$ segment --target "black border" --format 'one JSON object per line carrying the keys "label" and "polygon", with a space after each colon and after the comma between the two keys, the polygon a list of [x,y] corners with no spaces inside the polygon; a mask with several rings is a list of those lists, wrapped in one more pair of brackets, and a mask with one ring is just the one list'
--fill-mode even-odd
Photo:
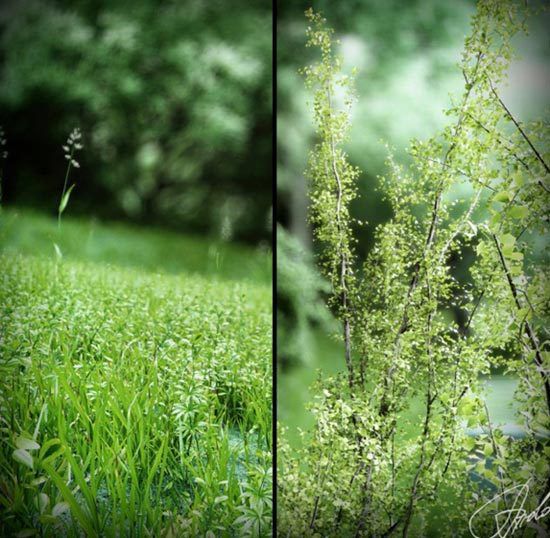
{"label": "black border", "polygon": [[275,537],[277,533],[277,419],[277,320],[277,303],[276,299],[277,283],[277,253],[276,230],[277,200],[277,175],[276,171],[277,165],[277,52],[276,44],[277,22],[277,0],[272,0],[272,112],[273,116],[272,125],[272,238],[272,536]]}

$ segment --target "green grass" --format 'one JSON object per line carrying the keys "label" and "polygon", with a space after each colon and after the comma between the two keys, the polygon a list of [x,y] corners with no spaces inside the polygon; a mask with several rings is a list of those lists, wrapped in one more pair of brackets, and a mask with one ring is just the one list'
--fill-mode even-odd
{"label": "green grass", "polygon": [[[49,219],[35,215],[3,213],[0,296],[0,536],[214,536],[271,535],[271,288],[263,283],[266,273],[248,274],[246,267],[264,267],[261,253],[251,253],[239,266],[240,248],[227,247],[224,269],[199,271],[183,254],[179,263],[176,245],[206,252],[208,247],[193,239],[167,237],[162,248],[148,241],[157,234],[115,227],[108,243],[121,246],[121,252],[111,255],[101,250],[99,237],[111,235],[108,227],[97,225],[95,239],[73,243],[88,224],[65,219],[62,225],[64,258],[56,260],[48,235],[55,232]],[[163,248],[170,260],[159,258],[148,269],[162,267],[162,260],[176,273],[188,268],[188,273],[173,275],[95,262],[122,260],[126,248],[130,256],[124,265],[138,265],[139,257]],[[130,245],[135,241],[144,251],[132,255]],[[33,223],[45,223],[45,228],[32,231]],[[27,254],[35,241],[34,255]]]}
{"label": "green grass", "polygon": [[163,230],[139,227],[118,223],[103,223],[92,219],[74,218],[64,215],[59,230],[56,218],[27,210],[5,207],[0,215],[0,250],[43,256],[50,258],[54,255],[53,242],[58,244],[65,258],[69,260],[83,260],[171,273],[183,272],[230,280],[248,280],[271,285],[272,258],[268,249],[252,248],[198,237],[186,236]]}

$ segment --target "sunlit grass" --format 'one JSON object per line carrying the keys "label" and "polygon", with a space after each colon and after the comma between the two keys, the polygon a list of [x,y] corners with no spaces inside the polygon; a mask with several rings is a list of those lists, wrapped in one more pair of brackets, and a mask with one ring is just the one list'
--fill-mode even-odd
{"label": "sunlit grass", "polygon": [[76,218],[64,213],[62,226],[58,228],[56,217],[19,208],[3,208],[0,223],[0,250],[50,257],[54,255],[53,241],[59,246],[66,260],[84,260],[172,273],[185,272],[229,280],[248,280],[271,285],[272,256],[267,249],[253,248],[196,236],[184,235],[158,229],[134,226],[120,223],[105,223],[89,218]]}
{"label": "sunlit grass", "polygon": [[[3,214],[0,290],[0,429],[0,494],[2,535],[135,536],[214,536],[271,535],[271,289],[261,282],[266,276],[262,255],[252,255],[239,266],[228,254],[217,273],[169,275],[76,260],[80,258],[137,265],[152,252],[159,252],[152,265],[162,266],[161,257],[169,269],[199,273],[198,261],[194,266],[192,248],[207,254],[209,247],[189,240],[189,258],[183,250],[179,267],[174,247],[186,245],[170,238],[161,247],[132,231],[116,228],[110,238],[111,250],[102,250],[100,237],[109,235],[108,229],[64,218],[62,242],[63,259],[56,262],[48,236],[53,231],[47,218],[10,212]],[[36,250],[37,257],[15,253]],[[139,241],[141,253],[132,252]],[[240,274],[244,282],[232,281]]]}

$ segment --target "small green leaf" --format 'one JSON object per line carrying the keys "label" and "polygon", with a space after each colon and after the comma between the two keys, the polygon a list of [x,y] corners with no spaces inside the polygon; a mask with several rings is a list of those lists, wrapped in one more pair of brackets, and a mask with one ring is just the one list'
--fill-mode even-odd
{"label": "small green leaf", "polygon": [[60,260],[63,256],[60,247],[55,243],[53,243],[54,249],[57,256]]}
{"label": "small green leaf", "polygon": [[57,518],[50,514],[42,514],[39,519],[39,521],[43,524],[53,524],[58,523],[58,522]]}
{"label": "small green leaf", "polygon": [[548,464],[544,459],[543,457],[536,462],[535,466],[535,470],[538,476],[544,476],[546,473],[548,466]]}
{"label": "small green leaf", "polygon": [[510,234],[504,234],[500,237],[503,248],[512,248],[514,245],[516,240],[514,236]]}
{"label": "small green leaf", "polygon": [[511,218],[518,219],[523,219],[527,217],[529,213],[529,211],[528,207],[524,206],[513,206],[508,212],[508,213]]}
{"label": "small green leaf", "polygon": [[493,448],[491,444],[492,443],[486,443],[483,450],[484,455],[487,457],[491,456],[493,453]]}
{"label": "small green leaf", "polygon": [[517,187],[521,187],[523,186],[525,182],[525,178],[522,172],[521,171],[517,171],[517,172],[513,174],[512,179],[514,183]]}
{"label": "small green leaf", "polygon": [[459,406],[459,414],[463,416],[468,416],[474,413],[474,412],[476,405],[475,400],[469,397],[465,397],[462,401]]}
{"label": "small green leaf", "polygon": [[217,504],[225,502],[227,499],[228,501],[228,496],[224,495],[223,496],[219,496],[215,498],[214,503],[215,504]]}
{"label": "small green leaf", "polygon": [[510,194],[508,191],[502,191],[500,192],[499,192],[494,196],[493,201],[498,202],[507,202],[511,199]]}
{"label": "small green leaf", "polygon": [[63,196],[60,202],[58,211],[61,215],[63,213],[68,203],[70,196],[71,193],[76,184],[72,184],[67,190]]}
{"label": "small green leaf", "polygon": [[502,213],[500,212],[495,212],[491,217],[489,222],[491,226],[493,226],[497,224],[501,221],[502,217]]}
{"label": "small green leaf", "polygon": [[464,440],[463,445],[466,450],[469,451],[473,450],[476,444],[475,438],[471,437],[466,437]]}
{"label": "small green leaf", "polygon": [[15,460],[33,470],[33,458],[30,453],[23,449],[17,449],[13,451],[12,455]]}
{"label": "small green leaf", "polygon": [[514,250],[515,238],[515,237],[510,234],[504,234],[501,238],[502,247],[502,251],[503,253],[506,257],[510,257]]}
{"label": "small green leaf", "polygon": [[40,445],[33,440],[20,436],[19,435],[16,439],[15,444],[17,448],[27,450],[36,450],[40,449]]}

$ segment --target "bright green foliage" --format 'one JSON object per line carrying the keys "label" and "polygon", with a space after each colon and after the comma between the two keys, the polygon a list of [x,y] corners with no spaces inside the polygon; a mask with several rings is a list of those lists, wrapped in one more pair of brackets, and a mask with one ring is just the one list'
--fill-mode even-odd
{"label": "bright green foliage", "polygon": [[[338,296],[348,292],[353,280],[350,268],[354,262],[350,226],[349,204],[355,198],[355,188],[354,183],[358,175],[358,170],[350,165],[342,146],[349,128],[349,108],[352,103],[352,80],[345,76],[339,76],[340,62],[333,56],[331,30],[324,27],[324,18],[308,10],[307,15],[312,25],[308,30],[308,39],[307,46],[317,46],[321,51],[321,61],[315,65],[304,69],[307,86],[315,91],[313,104],[314,116],[320,140],[311,154],[309,163],[308,174],[311,180],[311,220],[314,225],[316,237],[323,243],[325,256],[324,265],[325,271],[332,285],[334,295]],[[339,110],[334,103],[342,97],[337,90],[347,92],[344,98],[346,110]]]}
{"label": "bright green foliage", "polygon": [[[348,376],[319,380],[316,403],[311,407],[317,421],[299,453],[292,453],[281,435],[280,535],[385,536],[394,534],[424,536],[428,531],[428,514],[436,508],[445,521],[434,522],[439,536],[469,536],[468,518],[495,493],[478,488],[467,474],[473,469],[499,492],[530,479],[531,492],[525,508],[534,507],[548,489],[543,447],[548,450],[550,396],[546,345],[542,337],[548,317],[548,274],[534,263],[530,250],[536,237],[547,238],[548,175],[548,127],[542,122],[524,126],[509,113],[498,92],[513,53],[510,38],[523,28],[526,8],[514,2],[483,0],[479,3],[461,62],[466,88],[448,112],[453,122],[435,138],[411,144],[412,164],[407,170],[389,158],[389,176],[383,179],[383,190],[394,211],[391,220],[375,229],[376,244],[360,271],[354,266],[349,212],[339,207],[338,171],[343,175],[343,207],[353,198],[356,170],[347,165],[344,153],[332,151],[331,140],[342,141],[350,112],[336,110],[330,93],[340,66],[331,53],[331,35],[319,14],[306,13],[314,25],[309,31],[309,44],[319,46],[322,62],[306,70],[309,84],[315,87],[314,113],[321,141],[312,157],[312,218],[324,250],[323,266],[331,280],[335,297],[331,306],[343,322]],[[488,374],[495,365],[521,377],[517,396],[526,437],[515,441],[493,427],[485,409],[478,382],[479,374]],[[471,282],[460,281],[453,275],[453,260],[471,252]],[[472,197],[459,203],[449,202],[453,190],[465,185],[472,187]],[[492,521],[487,512],[473,523],[478,537],[486,534]],[[497,464],[487,469],[483,460],[472,464],[468,458],[474,448]],[[462,325],[450,320],[449,309],[458,307],[465,315]],[[465,437],[465,426],[484,430],[476,439]],[[409,412],[421,403],[420,415]]]}
{"label": "bright green foliage", "polygon": [[[344,338],[346,342],[346,360],[352,385],[352,367],[349,353],[350,319],[349,300],[354,291],[354,280],[353,269],[354,257],[349,205],[356,195],[354,183],[360,171],[351,165],[342,147],[349,129],[349,110],[353,102],[352,78],[339,75],[340,61],[334,55],[332,49],[332,31],[326,28],[322,17],[310,10],[305,13],[311,24],[307,31],[308,38],[307,46],[319,47],[322,61],[303,70],[308,88],[314,89],[313,105],[315,122],[320,140],[310,155],[307,174],[311,181],[311,209],[310,214],[316,237],[324,245],[322,262],[324,271],[331,284],[333,294],[331,304],[344,323]],[[336,100],[341,97],[343,92],[344,110],[336,107]]]}
{"label": "bright green foliage", "polygon": [[205,536],[269,536],[271,525],[271,334],[270,289],[250,283],[232,283],[196,276],[169,276],[66,260],[59,263],[41,258],[2,253],[0,285],[0,395],[1,417],[0,473],[1,535],[6,536]]}

